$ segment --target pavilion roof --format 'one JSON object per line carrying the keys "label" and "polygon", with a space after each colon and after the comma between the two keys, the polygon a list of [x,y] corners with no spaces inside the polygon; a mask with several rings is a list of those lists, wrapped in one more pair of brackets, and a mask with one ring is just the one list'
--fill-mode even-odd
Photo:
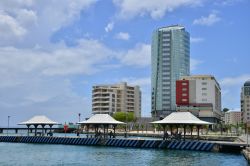
{"label": "pavilion roof", "polygon": [[43,115],[38,115],[40,116],[35,116],[30,119],[27,121],[19,123],[19,125],[37,125],[35,124],[40,125],[54,125],[58,124],[57,122],[53,121],[47,117]]}
{"label": "pavilion roof", "polygon": [[124,122],[118,121],[116,120],[108,114],[96,114],[94,115],[87,120],[85,121],[79,122],[79,124],[101,124],[99,125],[104,124],[125,124]]}
{"label": "pavilion roof", "polygon": [[163,119],[158,121],[151,122],[151,123],[156,124],[188,124],[193,125],[191,124],[196,125],[208,125],[213,124],[205,121],[203,121],[201,120],[192,114],[193,113],[187,112],[174,112],[172,113]]}

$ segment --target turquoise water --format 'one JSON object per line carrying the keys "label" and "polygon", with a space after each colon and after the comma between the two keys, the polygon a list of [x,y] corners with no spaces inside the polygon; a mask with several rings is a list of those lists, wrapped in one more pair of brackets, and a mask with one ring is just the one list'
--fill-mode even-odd
{"label": "turquoise water", "polygon": [[32,144],[16,143],[0,143],[0,165],[31,166],[42,166],[46,165],[50,166],[65,165],[71,165],[76,166],[80,165],[93,166],[129,166],[127,165],[145,166],[149,165],[156,166],[166,165],[175,166],[192,166],[190,165],[199,166],[244,166],[248,164],[242,155],[233,154],[217,153],[208,152],[188,151],[166,150],[138,149],[128,148],[106,147],[83,146],[61,145]]}

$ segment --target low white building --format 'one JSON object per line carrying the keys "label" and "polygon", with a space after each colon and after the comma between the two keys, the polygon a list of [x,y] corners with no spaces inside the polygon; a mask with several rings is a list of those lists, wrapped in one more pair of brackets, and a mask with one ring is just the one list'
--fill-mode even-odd
{"label": "low white building", "polygon": [[219,83],[216,80],[214,76],[210,75],[193,75],[191,76],[182,76],[181,79],[176,81],[176,102],[177,108],[176,106],[177,111],[187,111],[191,112],[198,117],[203,120],[208,121],[214,123],[219,123],[221,120],[222,115],[221,106],[221,91]]}
{"label": "low white building", "polygon": [[242,122],[241,120],[242,116],[241,118],[241,112],[239,111],[229,111],[227,112],[226,112],[224,116],[225,124],[231,124],[236,125],[241,123]]}
{"label": "low white building", "polygon": [[92,113],[95,114],[109,114],[111,115],[116,112],[133,112],[136,117],[141,117],[141,94],[140,87],[138,86],[130,86],[125,82],[123,82],[119,84],[105,85],[99,85],[93,86],[92,91]]}

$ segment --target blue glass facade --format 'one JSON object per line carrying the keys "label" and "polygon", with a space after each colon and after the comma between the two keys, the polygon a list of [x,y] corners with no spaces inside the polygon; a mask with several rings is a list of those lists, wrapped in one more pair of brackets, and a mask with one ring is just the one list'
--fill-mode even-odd
{"label": "blue glass facade", "polygon": [[158,117],[162,116],[164,117],[173,111],[175,111],[176,103],[175,91],[176,81],[181,76],[185,76],[190,74],[190,37],[188,32],[186,32],[184,27],[176,25],[178,26],[172,26],[160,28],[153,32],[151,50],[152,71],[151,80],[151,86],[152,113],[151,111],[153,117]]}

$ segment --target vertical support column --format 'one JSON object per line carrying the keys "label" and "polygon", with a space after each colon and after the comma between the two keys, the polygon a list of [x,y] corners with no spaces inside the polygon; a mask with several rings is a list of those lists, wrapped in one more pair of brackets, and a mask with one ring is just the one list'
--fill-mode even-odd
{"label": "vertical support column", "polygon": [[170,131],[172,133],[170,133],[172,137],[173,133],[173,127],[170,123]]}
{"label": "vertical support column", "polygon": [[115,129],[116,129],[116,125],[113,126],[114,134],[113,138],[117,137],[116,136]]}
{"label": "vertical support column", "polygon": [[87,131],[87,138],[90,136],[88,135],[89,133],[89,125],[86,125]]}
{"label": "vertical support column", "polygon": [[36,124],[34,124],[35,130],[35,136],[37,136],[37,129],[38,125]]}
{"label": "vertical support column", "polygon": [[186,125],[184,123],[184,140],[185,142],[186,132]]}
{"label": "vertical support column", "polygon": [[193,126],[193,125],[190,126],[191,132],[191,138],[192,138]]}
{"label": "vertical support column", "polygon": [[103,125],[104,133],[104,140],[106,136],[105,125]]}
{"label": "vertical support column", "polygon": [[166,125],[164,123],[163,128],[163,140],[167,139],[166,138],[166,134],[165,131]]}
{"label": "vertical support column", "polygon": [[44,136],[45,132],[44,134],[45,130],[44,127],[45,129],[45,124],[40,125],[42,126],[42,136]]}
{"label": "vertical support column", "polygon": [[52,126],[54,125],[51,124],[49,125],[50,129],[50,136],[52,136]]}
{"label": "vertical support column", "polygon": [[29,130],[30,126],[31,125],[27,125],[28,131],[28,133],[27,133],[29,137],[29,132],[30,128]]}
{"label": "vertical support column", "polygon": [[199,135],[200,125],[198,125],[197,128],[198,132],[197,130],[198,134],[198,141],[199,139]]}

